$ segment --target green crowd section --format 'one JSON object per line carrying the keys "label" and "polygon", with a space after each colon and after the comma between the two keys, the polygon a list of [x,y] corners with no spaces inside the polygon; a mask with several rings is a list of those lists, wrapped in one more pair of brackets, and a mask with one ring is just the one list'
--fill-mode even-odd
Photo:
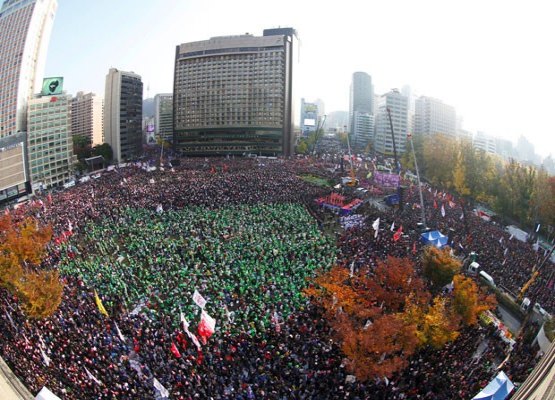
{"label": "green crowd section", "polygon": [[78,239],[67,243],[64,248],[65,256],[59,267],[62,274],[77,276],[108,299],[105,304],[113,313],[123,306],[129,312],[144,305],[142,312],[149,312],[150,317],[156,319],[171,317],[171,324],[177,327],[181,310],[189,322],[197,318],[200,308],[191,300],[195,289],[208,301],[204,309],[218,321],[219,331],[263,333],[277,320],[283,321],[293,312],[307,304],[301,290],[307,285],[307,278],[314,276],[317,270],[328,270],[336,260],[336,247],[334,241],[321,233],[316,222],[301,204],[260,204],[234,206],[211,210],[200,207],[189,207],[176,211],[158,212],[150,210],[128,208],[118,215],[118,220],[105,219],[96,224],[89,222]]}

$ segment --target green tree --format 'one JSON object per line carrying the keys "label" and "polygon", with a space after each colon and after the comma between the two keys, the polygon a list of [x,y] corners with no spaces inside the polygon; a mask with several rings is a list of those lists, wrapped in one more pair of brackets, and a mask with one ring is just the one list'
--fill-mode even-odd
{"label": "green tree", "polygon": [[103,156],[104,160],[108,163],[112,161],[113,157],[113,151],[111,147],[108,143],[102,143],[104,144],[97,145],[93,147],[93,155],[96,156]]}

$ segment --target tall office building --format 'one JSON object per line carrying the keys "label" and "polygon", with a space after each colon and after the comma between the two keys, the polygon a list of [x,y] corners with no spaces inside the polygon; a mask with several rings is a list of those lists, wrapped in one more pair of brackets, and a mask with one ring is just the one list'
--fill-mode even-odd
{"label": "tall office building", "polygon": [[440,133],[455,137],[457,134],[457,122],[455,108],[442,102],[441,100],[425,96],[421,96],[416,100],[415,107],[415,120],[414,135],[430,135]]}
{"label": "tall office building", "polygon": [[173,94],[157,94],[154,98],[155,114],[154,123],[155,131],[155,135],[162,138],[169,143],[173,142]]}
{"label": "tall office building", "polygon": [[494,137],[486,134],[482,132],[478,131],[473,139],[473,146],[476,148],[484,151],[491,154],[496,154],[496,141]]}
{"label": "tall office building", "polygon": [[316,131],[318,127],[319,115],[319,108],[316,103],[312,103],[306,102],[303,97],[301,100],[301,112],[300,127],[301,135],[306,137],[312,132]]}
{"label": "tall office building", "polygon": [[369,113],[356,111],[354,114],[353,121],[354,119],[353,131],[351,134],[352,141],[351,145],[355,151],[362,152],[366,150],[369,144],[373,144],[374,139],[374,135],[375,125],[374,115]]}
{"label": "tall office building", "polygon": [[106,77],[104,112],[104,142],[109,144],[112,148],[114,160],[117,162],[134,159],[142,154],[142,108],[143,84],[140,76],[132,72],[121,71],[112,67]]}
{"label": "tall office building", "polygon": [[350,97],[349,120],[349,131],[352,136],[354,130],[354,118],[355,112],[374,114],[374,96],[371,76],[364,72],[355,72],[352,77],[352,81],[350,87]]}
{"label": "tall office building", "polygon": [[71,118],[72,96],[63,94],[55,96],[42,96],[29,100],[28,121],[28,158],[32,184],[34,190],[56,186],[66,183],[73,175],[73,166],[76,161],[73,152],[73,146],[71,134]]}
{"label": "tall office building", "polygon": [[95,94],[91,93],[84,94],[83,92],[78,92],[72,101],[71,108],[71,132],[73,136],[82,136],[88,138],[93,146],[98,145],[103,143],[103,99]]}
{"label": "tall office building", "polygon": [[174,84],[174,149],[192,155],[233,154],[254,153],[262,155],[279,155],[290,156],[293,152],[293,62],[296,33],[292,28],[265,29],[261,37],[250,35],[215,37],[208,40],[181,44],[176,49]]}
{"label": "tall office building", "polygon": [[390,109],[395,139],[395,144],[398,154],[404,153],[406,148],[406,141],[408,129],[408,98],[395,89],[389,92],[381,96],[377,107],[376,124],[376,128],[374,144],[375,151],[382,154],[393,155],[394,151],[391,129],[387,109]]}
{"label": "tall office building", "polygon": [[49,39],[57,6],[57,0],[5,0],[0,10],[0,203],[12,201],[29,193],[31,189],[28,172],[26,168],[26,131],[28,99],[39,89],[45,65]]}

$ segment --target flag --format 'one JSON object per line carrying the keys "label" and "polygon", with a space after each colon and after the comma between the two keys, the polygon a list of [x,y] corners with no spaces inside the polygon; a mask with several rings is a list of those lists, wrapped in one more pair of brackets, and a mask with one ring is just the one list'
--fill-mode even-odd
{"label": "flag", "polygon": [[417,252],[416,242],[413,242],[413,246],[412,250],[413,254],[416,254]]}
{"label": "flag", "polygon": [[101,314],[106,315],[104,316],[109,317],[109,315],[102,303],[102,302],[97,293],[95,289],[94,293],[95,297],[95,301],[99,310]]}
{"label": "flag", "polygon": [[180,316],[180,320],[184,330],[188,336],[190,338],[197,348],[199,350],[201,349],[201,345],[198,339],[194,334],[189,331],[189,324],[187,320],[185,318],[183,313],[181,311]]}
{"label": "flag", "polygon": [[379,217],[373,222],[372,226],[375,231],[374,238],[377,238],[379,230],[380,217],[379,219]]}
{"label": "flag", "polygon": [[511,236],[510,235],[509,241],[513,239],[514,235],[512,233]]}
{"label": "flag", "polygon": [[501,245],[503,241],[503,237],[500,237],[499,242]]}
{"label": "flag", "polygon": [[169,393],[167,389],[155,378],[153,378],[153,385],[158,392],[161,398],[167,398],[169,397]]}
{"label": "flag", "polygon": [[199,292],[195,289],[193,296],[193,301],[202,309],[204,309],[205,306],[207,301],[204,298]]}
{"label": "flag", "polygon": [[351,264],[350,269],[350,276],[352,279],[354,272],[354,260]]}
{"label": "flag", "polygon": [[42,348],[40,349],[42,357],[44,362],[47,367],[50,365],[51,360],[46,354]]}
{"label": "flag", "polygon": [[464,213],[462,213],[460,217],[460,219],[461,221],[464,217]]}
{"label": "flag", "polygon": [[172,341],[171,345],[170,350],[175,357],[177,358],[181,358],[181,355],[177,347],[173,341]]}
{"label": "flag", "polygon": [[85,367],[84,368],[85,370],[88,378],[91,380],[92,380],[98,385],[103,385],[103,383],[99,380]]}
{"label": "flag", "polygon": [[508,251],[508,248],[505,248],[504,252],[504,256],[506,256]]}
{"label": "flag", "polygon": [[445,217],[445,209],[443,204],[442,203],[441,212],[442,217]]}
{"label": "flag", "polygon": [[188,329],[189,325],[188,321],[185,318],[183,313],[181,311],[180,314],[180,321],[183,326],[183,328],[186,332]]}
{"label": "flag", "polygon": [[118,325],[117,324],[116,322],[115,324],[116,330],[121,341],[124,342],[126,341],[125,338],[121,332]]}
{"label": "flag", "polygon": [[438,205],[435,199],[434,200],[433,206],[436,210],[438,207]]}
{"label": "flag", "polygon": [[536,227],[535,233],[536,231],[536,234],[539,230],[541,226],[542,225],[538,223]]}
{"label": "flag", "polygon": [[209,315],[208,315],[203,309],[201,315],[201,320],[198,327],[198,332],[201,337],[205,343],[208,338],[214,334],[216,321]]}
{"label": "flag", "polygon": [[393,232],[394,230],[395,223],[393,222],[390,228],[390,231]]}
{"label": "flag", "polygon": [[157,213],[163,213],[163,208],[162,204],[158,204],[156,210]]}
{"label": "flag", "polygon": [[403,229],[402,224],[397,231],[393,236],[393,239],[395,242],[399,240],[403,232]]}

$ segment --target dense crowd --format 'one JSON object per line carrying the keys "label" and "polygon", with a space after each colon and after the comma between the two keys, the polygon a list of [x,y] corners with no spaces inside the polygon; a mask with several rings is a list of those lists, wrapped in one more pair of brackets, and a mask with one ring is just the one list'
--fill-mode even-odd
{"label": "dense crowd", "polygon": [[[509,355],[505,371],[516,379],[523,379],[534,364],[537,351],[519,342],[512,353],[493,328],[483,327],[464,330],[458,338],[440,351],[425,349],[414,354],[407,368],[391,377],[364,383],[351,379],[340,350],[320,310],[300,295],[302,284],[318,267],[327,268],[336,258],[341,265],[372,265],[388,255],[417,259],[421,246],[417,226],[420,216],[415,188],[408,190],[403,212],[381,211],[365,206],[366,224],[359,218],[338,237],[338,252],[307,215],[305,205],[316,218],[327,213],[308,202],[326,191],[306,183],[297,177],[303,173],[322,173],[322,169],[303,161],[216,160],[185,160],[179,167],[147,172],[135,165],[105,173],[101,177],[20,208],[16,213],[34,213],[44,222],[52,223],[57,237],[43,268],[60,268],[65,284],[63,301],[56,315],[41,321],[27,320],[18,307],[16,298],[1,290],[0,330],[5,338],[0,354],[34,394],[44,385],[64,399],[143,399],[163,397],[164,387],[172,399],[438,399],[471,398],[495,375],[496,367]],[[500,227],[485,222],[467,212],[463,220],[457,200],[431,189],[425,191],[429,226],[449,233],[451,244],[458,253],[478,252],[478,261],[501,283],[515,291],[526,281],[537,256],[529,246],[510,238]],[[198,319],[198,307],[191,302],[191,293],[197,288],[208,300],[206,308],[217,320],[216,332],[205,345],[195,345],[179,323],[181,310],[193,327]],[[96,289],[110,316],[102,315],[94,301]],[[375,237],[371,222],[380,217],[380,233]],[[404,233],[397,242],[391,238],[401,225]],[[542,297],[542,290],[537,282],[530,290]],[[542,304],[554,306],[541,297]]]}

